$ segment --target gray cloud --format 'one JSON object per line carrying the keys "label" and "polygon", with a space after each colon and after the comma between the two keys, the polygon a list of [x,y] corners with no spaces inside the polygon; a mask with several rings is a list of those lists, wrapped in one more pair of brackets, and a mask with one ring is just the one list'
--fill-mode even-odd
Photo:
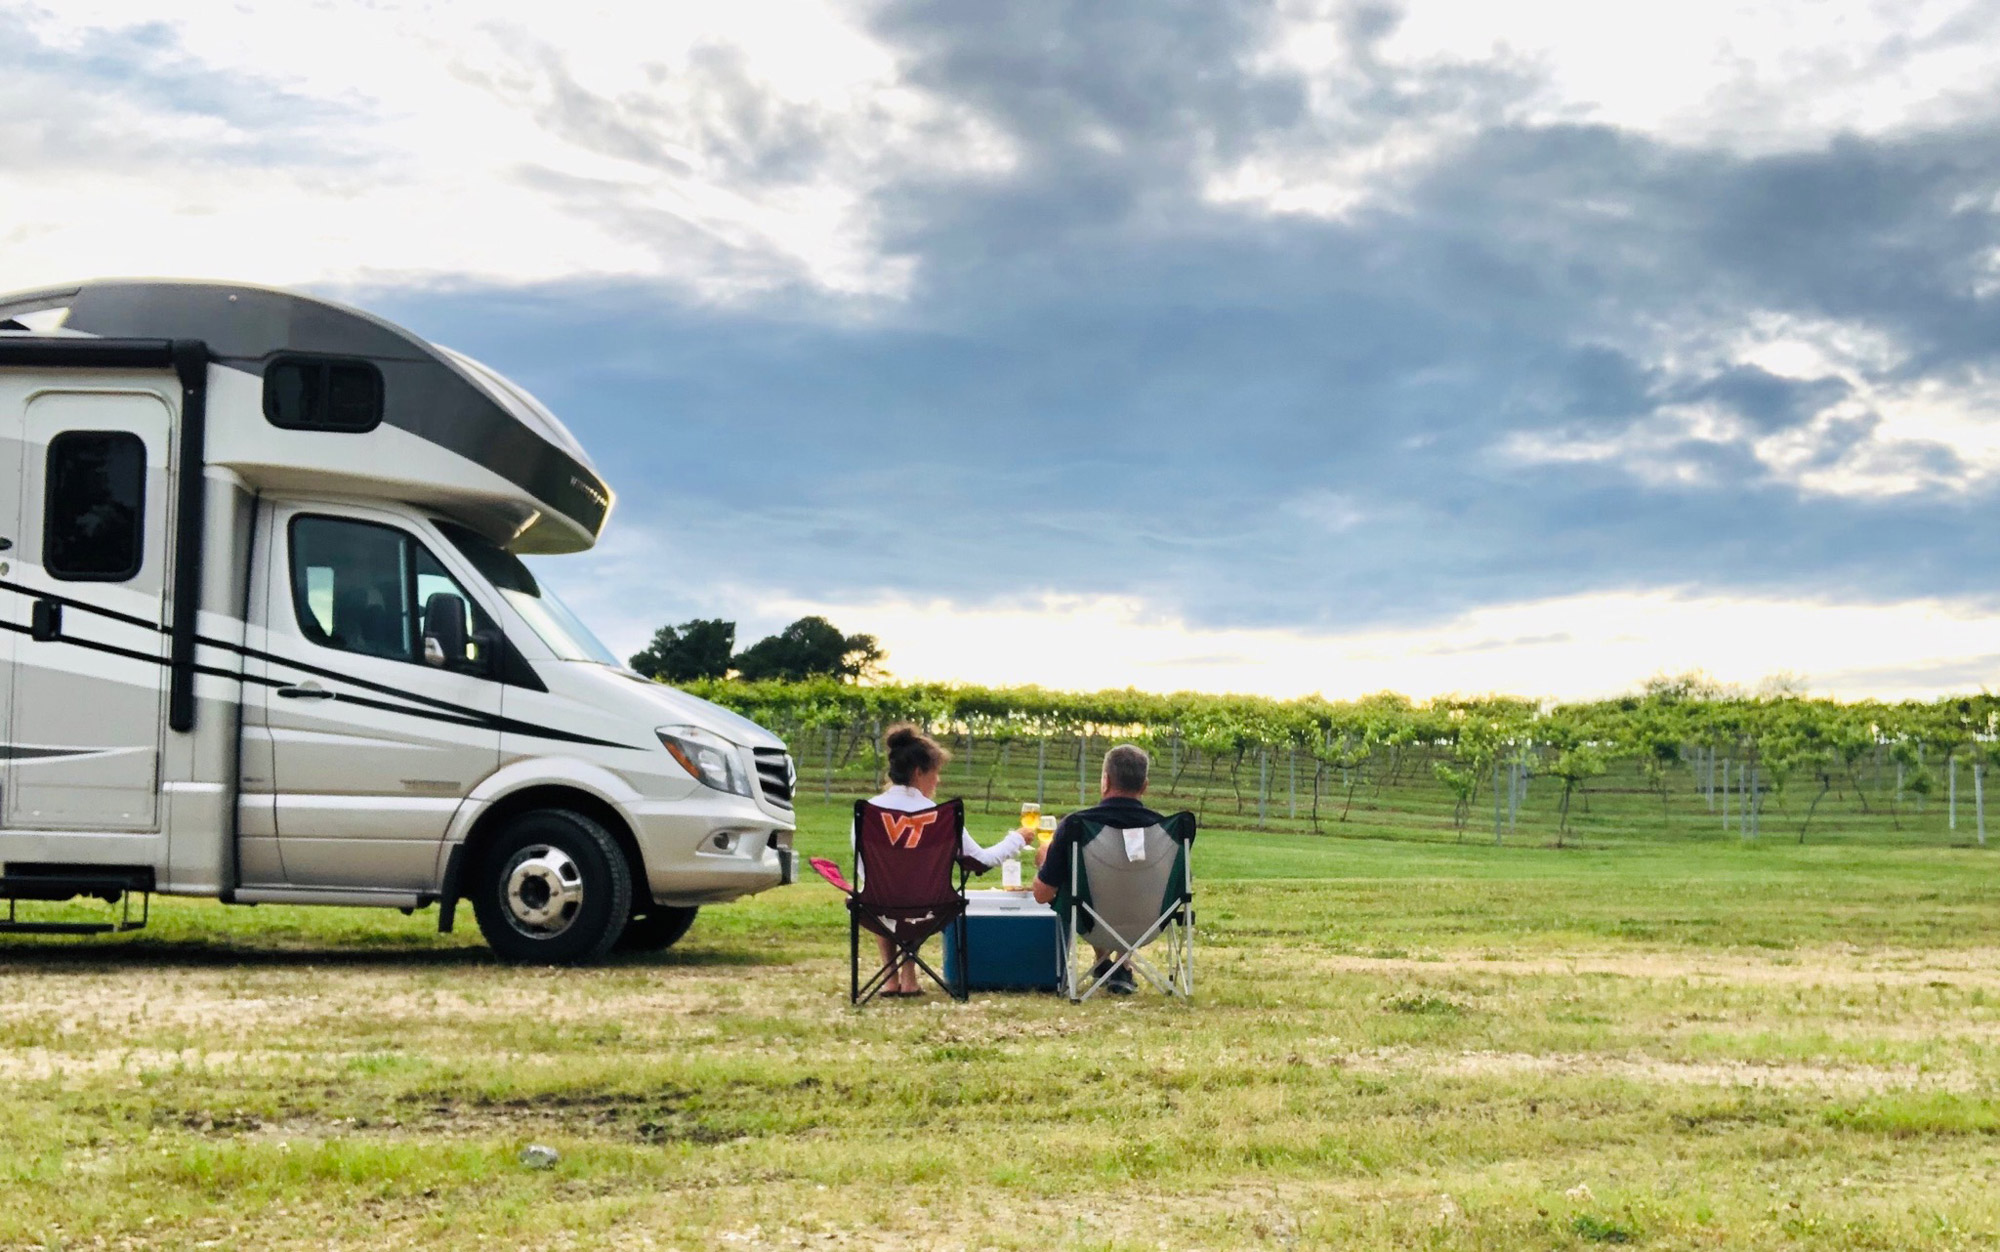
{"label": "gray cloud", "polygon": [[[1683,481],[1638,479],[1616,462],[1519,463],[1497,451],[1511,434],[1565,441],[1618,434],[1676,404],[1711,403],[1762,432],[1816,430],[1811,463],[1825,468],[1875,434],[1874,418],[1811,423],[1852,390],[1844,379],[1786,379],[1744,363],[1686,358],[1667,337],[1691,330],[1721,341],[1765,314],[1862,326],[1907,350],[1872,383],[1956,382],[1996,363],[2000,310],[1968,280],[1999,241],[2000,125],[1984,120],[1758,158],[1676,145],[1606,127],[1493,122],[1531,84],[1514,65],[1389,72],[1372,54],[1394,14],[1356,9],[1333,114],[1308,108],[1311,85],[1292,71],[1253,69],[1270,13],[1255,6],[1043,2],[1015,6],[891,3],[876,22],[913,84],[977,113],[1020,151],[1007,177],[901,169],[875,197],[886,250],[918,263],[910,303],[861,316],[795,286],[752,308],[696,308],[640,286],[558,286],[489,303],[481,294],[371,293],[370,300],[518,375],[573,422],[623,492],[620,523],[662,535],[663,584],[759,586],[840,599],[880,591],[992,601],[1032,588],[1143,594],[1200,622],[1335,627],[1417,621],[1503,599],[1647,586],[1873,597],[1994,593],[1979,520],[2000,501],[1992,489],[1862,500],[1803,494],[1736,443],[1688,439],[1657,453],[1698,470]],[[1394,198],[1331,221],[1206,200],[1205,179],[1248,152],[1328,160],[1410,118],[1454,125],[1438,158],[1399,177]],[[699,107],[672,122],[754,177],[794,176],[829,158],[812,120],[786,117],[718,53]],[[574,126],[599,117],[603,144],[663,133],[638,103],[579,100],[562,106]],[[1959,478],[1967,468],[1949,447],[1904,444],[1873,452],[1927,474]],[[1303,525],[1298,500],[1337,499],[1354,526]]]}
{"label": "gray cloud", "polygon": [[610,96],[589,90],[577,79],[556,49],[517,31],[502,30],[499,38],[517,57],[512,73],[456,69],[459,78],[529,112],[550,133],[588,151],[680,176],[695,172],[695,162],[732,183],[751,186],[811,181],[830,158],[839,123],[832,116],[811,107],[777,99],[757,82],[741,49],[715,44],[697,46],[686,69],[655,63],[643,66],[648,88]]}

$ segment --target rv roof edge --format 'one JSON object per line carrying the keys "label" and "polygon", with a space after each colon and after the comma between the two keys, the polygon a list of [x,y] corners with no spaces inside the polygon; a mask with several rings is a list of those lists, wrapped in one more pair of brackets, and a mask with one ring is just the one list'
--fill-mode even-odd
{"label": "rv roof edge", "polygon": [[[0,296],[0,315],[64,309],[59,325],[38,333],[0,332],[0,363],[116,365],[110,343],[128,344],[133,367],[170,365],[169,340],[205,343],[216,414],[205,433],[207,465],[233,468],[252,488],[286,490],[306,476],[317,490],[424,500],[459,515],[515,552],[552,554],[585,550],[596,544],[614,497],[568,429],[524,389],[482,364],[374,315],[317,297],[249,284],[156,279],[105,279]],[[375,379],[372,421],[316,428],[275,421],[266,394],[267,375],[279,364],[305,369],[361,366]]]}
{"label": "rv roof edge", "polygon": [[55,367],[126,369],[158,369],[173,366],[173,344],[167,339],[99,339],[76,337],[52,337],[10,334],[0,337],[0,365],[36,368]]}

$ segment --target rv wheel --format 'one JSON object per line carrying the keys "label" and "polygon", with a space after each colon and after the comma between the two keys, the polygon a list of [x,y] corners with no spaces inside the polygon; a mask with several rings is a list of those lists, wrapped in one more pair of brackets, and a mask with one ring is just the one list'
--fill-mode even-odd
{"label": "rv wheel", "polygon": [[682,907],[647,904],[644,912],[635,915],[628,923],[617,945],[621,949],[631,951],[659,951],[670,947],[686,934],[696,918],[698,907]]}
{"label": "rv wheel", "polygon": [[534,810],[514,818],[482,855],[471,895],[479,926],[493,952],[507,961],[558,964],[588,963],[603,958],[616,943],[631,912],[632,878],[630,865],[609,832],[589,818],[570,810]]}

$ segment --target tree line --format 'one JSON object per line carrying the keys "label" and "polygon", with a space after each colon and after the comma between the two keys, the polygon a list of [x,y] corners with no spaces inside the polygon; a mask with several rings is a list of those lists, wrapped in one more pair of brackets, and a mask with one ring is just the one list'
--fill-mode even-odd
{"label": "tree line", "polygon": [[632,669],[655,680],[679,684],[735,678],[750,682],[797,682],[820,678],[851,683],[877,674],[886,655],[875,636],[861,633],[844,634],[824,617],[805,616],[742,651],[735,651],[736,623],[721,619],[698,619],[661,627],[645,649],[629,658]]}

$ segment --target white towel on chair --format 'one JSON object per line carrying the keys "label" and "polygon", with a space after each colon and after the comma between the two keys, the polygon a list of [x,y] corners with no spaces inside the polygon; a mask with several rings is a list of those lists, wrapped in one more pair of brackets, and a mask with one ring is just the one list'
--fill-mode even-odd
{"label": "white towel on chair", "polygon": [[1146,854],[1147,835],[1150,828],[1122,829],[1125,852],[1128,862],[1144,862]]}

